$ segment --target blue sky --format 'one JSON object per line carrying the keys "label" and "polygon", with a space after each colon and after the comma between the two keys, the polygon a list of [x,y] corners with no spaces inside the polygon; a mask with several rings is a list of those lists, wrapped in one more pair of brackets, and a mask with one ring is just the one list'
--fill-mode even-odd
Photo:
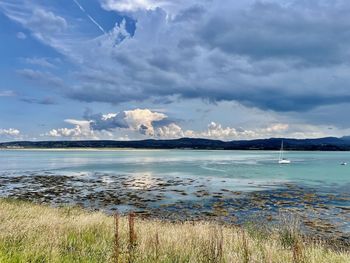
{"label": "blue sky", "polygon": [[350,93],[349,86],[350,2],[343,0],[332,1],[314,0],[297,1],[293,0],[238,1],[220,0],[70,0],[52,1],[0,0],[0,141],[23,140],[127,139],[198,137],[227,140],[276,137],[280,136],[302,138],[349,135],[350,131],[346,113],[349,112]]}

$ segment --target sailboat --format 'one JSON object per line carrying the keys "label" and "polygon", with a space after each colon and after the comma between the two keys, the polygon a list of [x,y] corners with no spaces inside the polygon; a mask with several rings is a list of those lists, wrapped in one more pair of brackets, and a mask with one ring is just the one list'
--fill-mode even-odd
{"label": "sailboat", "polygon": [[289,160],[284,158],[283,155],[284,157],[283,145],[283,141],[282,139],[281,146],[281,147],[279,155],[279,159],[278,163],[281,164],[289,164],[292,162]]}

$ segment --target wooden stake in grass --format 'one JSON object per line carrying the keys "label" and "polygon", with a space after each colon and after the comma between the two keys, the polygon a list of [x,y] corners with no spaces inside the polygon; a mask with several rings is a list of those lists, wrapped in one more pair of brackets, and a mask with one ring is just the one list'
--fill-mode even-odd
{"label": "wooden stake in grass", "polygon": [[292,248],[293,256],[293,263],[299,263],[303,262],[303,252],[302,241],[298,238],[297,238],[294,243]]}
{"label": "wooden stake in grass", "polygon": [[135,227],[135,213],[131,212],[128,217],[129,229],[129,247],[128,245],[129,251],[129,263],[133,262],[134,260],[134,251],[136,244],[136,235],[134,227]]}
{"label": "wooden stake in grass", "polygon": [[129,243],[130,247],[134,247],[136,242],[136,236],[134,226],[135,228],[135,213],[131,212],[133,213],[130,213],[128,218],[129,224]]}
{"label": "wooden stake in grass", "polygon": [[115,237],[114,244],[115,262],[118,263],[119,261],[119,214],[117,213],[116,212],[114,216],[115,222],[115,234],[114,239]]}

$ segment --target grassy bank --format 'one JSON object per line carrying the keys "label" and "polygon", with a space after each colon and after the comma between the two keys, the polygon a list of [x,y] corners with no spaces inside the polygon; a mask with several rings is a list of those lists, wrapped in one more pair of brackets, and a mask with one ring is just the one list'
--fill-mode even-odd
{"label": "grassy bank", "polygon": [[[119,241],[117,245],[119,253],[119,262],[243,262],[312,262],[323,263],[350,262],[350,253],[343,251],[335,251],[328,249],[320,243],[303,240],[293,228],[289,227],[268,232],[250,228],[244,230],[234,227],[225,227],[209,222],[175,224],[157,221],[151,221],[136,219],[135,226],[136,235],[134,245],[130,247],[129,238],[128,218],[122,217],[119,221]],[[114,218],[98,212],[91,213],[75,208],[61,208],[57,209],[23,202],[0,199],[0,262],[115,262],[115,223]]]}

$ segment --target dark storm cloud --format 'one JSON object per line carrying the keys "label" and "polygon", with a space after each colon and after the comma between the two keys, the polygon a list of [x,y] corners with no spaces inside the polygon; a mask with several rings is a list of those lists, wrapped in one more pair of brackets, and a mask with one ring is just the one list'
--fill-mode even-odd
{"label": "dark storm cloud", "polygon": [[314,5],[310,6],[303,4],[304,1],[296,1],[294,5],[283,6],[275,3],[267,3],[257,2],[247,11],[232,13],[231,9],[221,10],[225,13],[219,13],[213,14],[199,31],[203,43],[213,48],[221,48],[224,52],[247,56],[254,59],[276,58],[281,59],[297,59],[307,64],[315,64],[317,65],[347,62],[349,55],[348,46],[350,39],[349,25],[350,27],[349,4],[344,3],[341,7],[337,6],[337,1],[333,1],[326,5],[318,5],[317,3],[322,1],[313,1]]}
{"label": "dark storm cloud", "polygon": [[[265,110],[270,110],[272,109],[279,112],[286,112],[291,111],[302,112],[311,110],[318,106],[325,105],[332,105],[344,103],[350,103],[350,94],[346,93],[342,94],[322,94],[302,92],[295,93],[292,88],[290,91],[282,86],[278,87],[246,86],[244,88],[234,87],[234,91],[225,88],[216,90],[206,89],[201,89],[202,91],[201,95],[203,99],[212,103],[223,101],[238,101],[242,104],[249,107],[256,107]],[[195,89],[193,92],[188,92],[183,94],[184,98],[188,98],[192,99],[197,97],[197,93]]]}
{"label": "dark storm cloud", "polygon": [[257,107],[268,110],[272,108],[276,110],[281,112],[288,111],[307,111],[313,109],[317,105],[330,105],[342,103],[350,103],[350,95],[340,96],[342,95],[329,96],[306,94],[301,94],[297,95],[291,94],[287,95],[281,92],[276,92],[274,89],[267,97],[265,92],[262,94],[256,93],[253,98],[249,93],[246,97],[239,97],[238,101],[247,106],[253,107]]}

